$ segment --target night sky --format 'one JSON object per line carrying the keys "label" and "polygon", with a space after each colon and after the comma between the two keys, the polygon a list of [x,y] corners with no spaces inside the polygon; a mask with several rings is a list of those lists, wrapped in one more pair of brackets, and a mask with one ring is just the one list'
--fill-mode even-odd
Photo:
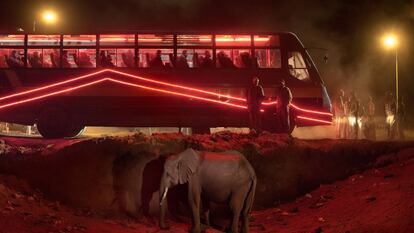
{"label": "night sky", "polygon": [[408,99],[414,99],[414,91],[411,91],[414,81],[413,55],[414,51],[414,1],[390,0],[341,0],[293,0],[287,1],[265,0],[241,0],[237,1],[223,0],[119,0],[115,1],[105,0],[96,1],[80,0],[59,0],[51,1],[29,0],[0,0],[0,31],[13,31],[20,27],[30,32],[34,20],[41,9],[52,8],[60,13],[60,22],[53,28],[38,24],[38,29],[46,31],[85,32],[120,30],[170,30],[183,31],[187,30],[198,31],[291,31],[296,33],[307,48],[318,47],[328,49],[329,63],[324,63],[325,51],[312,49],[309,50],[331,92],[334,93],[337,88],[354,89],[360,92],[361,100],[366,99],[368,92],[381,98],[386,90],[394,90],[394,55],[380,46],[379,39],[386,31],[393,31],[401,36],[399,51],[402,94]]}

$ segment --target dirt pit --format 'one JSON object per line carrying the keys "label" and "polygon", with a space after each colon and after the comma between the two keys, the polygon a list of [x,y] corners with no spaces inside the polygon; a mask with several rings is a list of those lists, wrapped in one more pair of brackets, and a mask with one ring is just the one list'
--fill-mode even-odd
{"label": "dirt pit", "polygon": [[[277,209],[282,203],[287,203],[318,188],[322,184],[328,184],[348,177],[365,170],[383,166],[410,157],[409,148],[414,148],[414,142],[381,142],[342,140],[302,140],[291,138],[286,135],[264,134],[259,136],[222,132],[211,135],[203,135],[187,136],[179,134],[160,134],[149,137],[139,134],[127,137],[90,138],[67,140],[55,140],[0,138],[0,174],[12,175],[26,181],[31,187],[35,187],[49,201],[92,213],[97,222],[107,219],[129,224],[123,217],[124,211],[120,211],[118,196],[123,195],[127,201],[126,209],[129,215],[136,217],[151,229],[157,229],[153,219],[144,216],[147,212],[153,216],[157,213],[156,204],[158,184],[162,173],[163,160],[168,156],[189,148],[208,151],[222,151],[231,149],[241,151],[255,168],[258,179],[255,202],[255,209],[261,213]],[[179,188],[169,196],[169,205],[180,214],[185,212],[184,202]],[[266,230],[266,222],[258,221],[251,226],[258,231],[276,232]],[[173,225],[177,229],[183,229],[179,223]],[[222,211],[217,211],[211,215],[219,216]],[[174,219],[186,222],[187,218]]]}

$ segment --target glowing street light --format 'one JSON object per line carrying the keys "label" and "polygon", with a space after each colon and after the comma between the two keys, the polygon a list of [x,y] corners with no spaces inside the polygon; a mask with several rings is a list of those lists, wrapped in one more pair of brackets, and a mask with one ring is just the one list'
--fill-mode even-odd
{"label": "glowing street light", "polygon": [[55,12],[51,11],[44,11],[42,15],[43,21],[49,24],[52,24],[56,22],[57,20],[57,14]]}
{"label": "glowing street light", "polygon": [[[55,24],[57,22],[58,18],[58,17],[57,13],[51,10],[46,10],[41,13],[41,20],[46,24]],[[36,30],[36,25],[37,23],[36,18],[33,22],[33,32],[37,31]]]}
{"label": "glowing street light", "polygon": [[395,35],[391,34],[387,35],[386,35],[383,40],[383,43],[386,48],[393,48],[397,46],[397,39]]}

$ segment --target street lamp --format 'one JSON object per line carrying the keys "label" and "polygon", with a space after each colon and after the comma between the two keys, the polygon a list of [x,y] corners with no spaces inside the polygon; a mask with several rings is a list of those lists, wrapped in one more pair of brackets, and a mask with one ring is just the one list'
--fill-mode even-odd
{"label": "street lamp", "polygon": [[[41,19],[44,23],[48,24],[52,24],[56,23],[56,22],[58,18],[57,13],[51,10],[46,10],[41,13]],[[37,23],[36,18],[33,22],[33,32],[37,31],[36,30],[36,25]]]}
{"label": "street lamp", "polygon": [[399,86],[398,67],[398,38],[393,34],[388,34],[383,37],[383,43],[386,48],[391,49],[395,49],[395,75],[396,95],[396,114],[395,112],[396,118],[398,113],[399,97]]}

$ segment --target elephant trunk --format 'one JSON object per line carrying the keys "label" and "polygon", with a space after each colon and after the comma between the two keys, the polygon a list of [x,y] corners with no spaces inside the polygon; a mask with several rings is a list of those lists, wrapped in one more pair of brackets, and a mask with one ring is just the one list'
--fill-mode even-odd
{"label": "elephant trunk", "polygon": [[166,226],[165,219],[166,210],[167,206],[165,200],[166,197],[168,192],[168,187],[165,187],[164,189],[163,185],[161,185],[160,190],[160,200],[159,225],[161,229],[167,229],[169,228],[167,224]]}

